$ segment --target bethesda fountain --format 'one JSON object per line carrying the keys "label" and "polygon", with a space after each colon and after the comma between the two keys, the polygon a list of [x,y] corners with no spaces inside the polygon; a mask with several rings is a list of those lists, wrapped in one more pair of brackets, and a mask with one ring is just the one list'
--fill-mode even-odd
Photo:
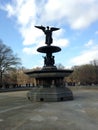
{"label": "bethesda fountain", "polygon": [[45,44],[47,45],[38,48],[37,51],[45,54],[44,59],[44,65],[41,70],[35,70],[26,72],[26,74],[30,76],[31,77],[35,78],[36,83],[35,85],[27,94],[28,99],[32,101],[52,101],[60,101],[73,100],[73,95],[71,90],[65,86],[64,81],[64,77],[66,77],[70,75],[73,71],[74,70],[62,69],[57,69],[57,67],[55,65],[55,56],[54,58],[53,53],[57,53],[57,52],[61,51],[61,49],[60,47],[51,45],[53,42],[52,34],[54,30],[55,31],[59,30],[59,28],[51,27],[51,29],[48,25],[47,27],[41,26],[34,26],[39,29],[40,29],[44,32],[45,36]]}

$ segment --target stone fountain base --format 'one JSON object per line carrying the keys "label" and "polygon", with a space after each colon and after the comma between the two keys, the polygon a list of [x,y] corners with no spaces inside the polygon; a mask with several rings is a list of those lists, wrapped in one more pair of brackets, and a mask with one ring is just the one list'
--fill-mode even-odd
{"label": "stone fountain base", "polygon": [[36,87],[32,89],[32,90],[27,93],[27,96],[30,101],[38,101],[39,102],[40,101],[49,102],[62,101],[73,100],[73,95],[71,91],[71,90],[66,87],[62,87],[58,88],[55,87],[51,88],[43,88],[43,86],[39,88]]}
{"label": "stone fountain base", "polygon": [[36,80],[36,84],[34,88],[29,92],[28,92],[27,96],[29,100],[34,101],[60,101],[73,100],[73,95],[70,89],[66,87],[65,86],[63,81],[64,77],[69,75],[69,74],[73,72],[72,70],[59,70],[55,68],[56,69],[54,69],[50,67],[45,67],[41,70],[38,70],[32,71],[25,73],[27,74],[31,77],[34,77]]}

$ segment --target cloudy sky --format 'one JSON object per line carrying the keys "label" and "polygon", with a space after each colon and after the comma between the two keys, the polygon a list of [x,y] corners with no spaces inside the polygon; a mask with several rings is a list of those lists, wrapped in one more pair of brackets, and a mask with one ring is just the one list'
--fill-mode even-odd
{"label": "cloudy sky", "polygon": [[20,57],[22,61],[22,65],[27,68],[32,68],[38,66],[43,66],[43,60],[42,56],[44,56],[44,54],[39,53],[35,50],[40,46],[45,45],[45,38],[44,33],[40,30],[34,27],[34,25],[40,25],[60,28],[60,30],[53,32],[53,44],[51,45],[56,45],[60,47],[61,47],[62,51],[58,53],[54,53],[56,64],[60,64],[59,63],[63,65],[67,68],[67,67],[71,67],[75,65],[80,65],[89,63],[93,60],[98,59],[98,0],[0,0],[0,38],[6,45],[11,47],[15,54],[17,54],[19,58]]}

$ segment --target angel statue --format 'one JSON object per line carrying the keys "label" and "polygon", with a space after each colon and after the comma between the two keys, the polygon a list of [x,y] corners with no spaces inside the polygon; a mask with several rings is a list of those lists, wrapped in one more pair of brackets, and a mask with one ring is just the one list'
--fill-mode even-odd
{"label": "angel statue", "polygon": [[42,26],[34,26],[39,29],[40,29],[44,32],[46,36],[45,41],[45,42],[49,47],[51,45],[53,41],[52,36],[52,32],[60,29],[58,28],[53,27],[49,28],[49,26],[45,27],[41,25]]}

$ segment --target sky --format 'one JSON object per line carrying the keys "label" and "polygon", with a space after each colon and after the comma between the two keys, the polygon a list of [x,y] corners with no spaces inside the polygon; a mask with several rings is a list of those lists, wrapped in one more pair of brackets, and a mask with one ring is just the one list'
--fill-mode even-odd
{"label": "sky", "polygon": [[45,27],[47,26],[60,28],[60,30],[56,31],[53,32],[53,41],[52,45],[60,46],[61,50],[61,51],[57,53],[52,53],[55,57],[55,64],[61,64],[67,68],[68,68],[79,65],[87,64],[94,60],[98,60],[98,0],[0,0],[0,38],[3,42],[5,44],[11,48],[15,54],[17,54],[20,59],[21,57],[22,66],[29,69],[37,67],[42,67],[44,64],[43,58],[44,54],[37,52],[37,48],[43,46],[45,46],[45,37],[44,33],[40,30],[34,27],[35,25],[39,26],[42,25]]}

